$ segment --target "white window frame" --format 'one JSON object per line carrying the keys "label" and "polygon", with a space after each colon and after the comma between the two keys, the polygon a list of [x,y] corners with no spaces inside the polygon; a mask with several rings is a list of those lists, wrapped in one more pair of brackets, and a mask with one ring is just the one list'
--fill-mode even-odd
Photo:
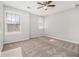
{"label": "white window frame", "polygon": [[6,21],[5,23],[6,19],[6,13],[15,14],[20,16],[19,21],[19,23],[20,27],[19,25],[20,30],[18,31],[11,32],[7,32],[7,28],[5,31],[5,34],[12,34],[21,33],[21,15],[19,13],[8,10],[7,12],[7,9],[4,13],[5,17],[4,15],[5,19],[4,18],[5,26],[6,29]]}

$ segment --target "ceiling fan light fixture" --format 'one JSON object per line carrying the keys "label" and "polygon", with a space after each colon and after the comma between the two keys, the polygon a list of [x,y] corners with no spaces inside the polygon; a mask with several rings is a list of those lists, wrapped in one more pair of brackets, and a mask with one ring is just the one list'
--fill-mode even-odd
{"label": "ceiling fan light fixture", "polygon": [[42,7],[45,9],[47,9],[47,6],[44,6],[46,7]]}
{"label": "ceiling fan light fixture", "polygon": [[37,2],[37,4],[42,5],[42,7],[38,7],[38,9],[43,8],[45,10],[47,10],[49,6],[50,7],[55,7],[54,3],[53,6],[51,3],[54,1],[44,1],[46,2],[41,3],[43,2]]}

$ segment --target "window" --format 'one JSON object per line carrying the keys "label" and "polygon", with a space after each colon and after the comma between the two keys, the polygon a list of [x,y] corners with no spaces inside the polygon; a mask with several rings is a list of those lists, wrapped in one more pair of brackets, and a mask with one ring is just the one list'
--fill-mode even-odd
{"label": "window", "polygon": [[6,14],[5,25],[6,29],[5,27],[6,32],[19,32],[20,30],[20,16],[16,14],[6,12]]}

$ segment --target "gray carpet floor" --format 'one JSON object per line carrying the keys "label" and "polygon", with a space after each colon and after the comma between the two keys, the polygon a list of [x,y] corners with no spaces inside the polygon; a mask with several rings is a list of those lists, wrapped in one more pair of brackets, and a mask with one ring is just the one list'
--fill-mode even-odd
{"label": "gray carpet floor", "polygon": [[78,49],[79,47],[79,45],[77,44],[72,43],[60,40],[53,38],[42,36],[43,37],[32,38],[28,40],[17,42],[13,43],[5,44],[3,48],[3,51],[5,51],[19,47],[23,48],[22,49],[22,53],[24,57],[77,57],[79,53]]}

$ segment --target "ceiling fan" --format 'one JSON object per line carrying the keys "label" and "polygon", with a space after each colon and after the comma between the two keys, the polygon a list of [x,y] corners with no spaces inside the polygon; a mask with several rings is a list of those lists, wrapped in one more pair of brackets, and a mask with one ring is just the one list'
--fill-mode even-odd
{"label": "ceiling fan", "polygon": [[44,8],[46,11],[48,7],[55,7],[54,3],[53,5],[50,4],[54,1],[47,1],[43,2],[37,2],[37,4],[42,5],[36,9]]}

